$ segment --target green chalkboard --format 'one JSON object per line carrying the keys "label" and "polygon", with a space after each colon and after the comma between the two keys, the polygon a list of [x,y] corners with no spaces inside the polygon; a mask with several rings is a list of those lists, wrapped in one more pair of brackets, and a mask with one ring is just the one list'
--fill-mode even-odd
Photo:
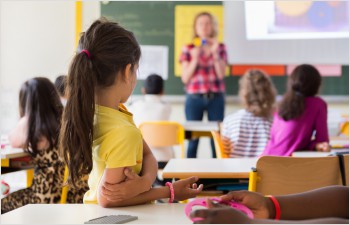
{"label": "green chalkboard", "polygon": [[[106,4],[101,3],[101,15],[111,20],[118,22],[127,29],[132,31],[141,45],[165,45],[169,47],[169,64],[168,79],[165,83],[165,93],[169,95],[181,95],[185,94],[183,85],[179,77],[175,77],[174,72],[174,17],[176,5],[221,5],[222,2],[207,2],[155,1],[140,1],[136,2],[118,1],[111,1]],[[342,77],[324,77],[321,91],[321,95],[344,95],[348,96],[349,92],[349,66],[345,64],[342,68]],[[238,91],[238,83],[239,77],[225,77],[226,91],[227,95],[236,95]],[[287,76],[280,77],[271,77],[277,89],[279,94],[284,93],[286,85]],[[141,93],[140,89],[143,84],[143,80],[139,80],[134,92],[136,95]]]}

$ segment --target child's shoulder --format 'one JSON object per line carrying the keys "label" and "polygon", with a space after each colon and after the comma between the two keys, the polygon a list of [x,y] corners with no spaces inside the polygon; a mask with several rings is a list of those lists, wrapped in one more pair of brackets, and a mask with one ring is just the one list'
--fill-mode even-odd
{"label": "child's shoulder", "polygon": [[230,121],[237,120],[243,117],[249,113],[248,111],[244,109],[241,109],[237,111],[232,113],[225,117],[224,121]]}
{"label": "child's shoulder", "polygon": [[115,139],[129,139],[142,138],[141,132],[140,131],[137,127],[130,123],[131,124],[122,124],[118,126],[117,126],[113,129],[110,130],[106,135],[106,136],[111,137]]}
{"label": "child's shoulder", "polygon": [[327,106],[327,104],[321,97],[317,96],[312,96],[314,97],[308,97],[306,98],[307,104],[318,105],[323,106]]}

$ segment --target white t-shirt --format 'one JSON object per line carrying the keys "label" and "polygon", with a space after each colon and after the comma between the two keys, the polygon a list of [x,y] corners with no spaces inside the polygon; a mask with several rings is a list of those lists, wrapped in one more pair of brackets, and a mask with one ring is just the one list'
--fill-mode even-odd
{"label": "white t-shirt", "polygon": [[[152,95],[146,94],[143,100],[139,100],[131,104],[128,109],[133,115],[134,121],[137,127],[143,122],[148,121],[167,121],[170,119],[171,109],[171,105],[161,100],[161,95]],[[156,148],[150,146],[152,152],[157,160],[161,162],[166,162],[175,157],[174,155],[172,147]]]}
{"label": "white t-shirt", "polygon": [[230,157],[256,157],[260,155],[263,151],[269,139],[272,120],[261,117],[255,116],[250,112],[244,109],[243,109],[224,118],[222,130],[222,135],[230,139],[234,144],[234,151],[230,152]]}

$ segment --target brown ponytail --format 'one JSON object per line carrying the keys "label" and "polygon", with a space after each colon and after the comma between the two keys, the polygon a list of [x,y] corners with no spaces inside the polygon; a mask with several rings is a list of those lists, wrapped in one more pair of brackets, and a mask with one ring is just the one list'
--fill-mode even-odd
{"label": "brown ponytail", "polygon": [[[136,40],[133,34],[120,26],[116,23],[107,21],[103,18],[94,22],[86,32],[82,36],[79,42],[78,52],[71,64],[69,69],[67,86],[68,100],[64,112],[62,122],[62,128],[60,138],[60,146],[61,152],[69,169],[69,182],[74,185],[83,175],[87,175],[91,172],[93,164],[92,158],[93,126],[95,107],[95,93],[97,89],[105,88],[110,86],[115,83],[116,75],[125,70],[127,65],[131,64],[133,69],[138,62],[141,54],[139,45]],[[90,55],[87,54],[81,50],[89,51]]]}
{"label": "brown ponytail", "polygon": [[284,96],[279,106],[278,113],[280,117],[287,121],[299,117],[304,112],[305,104],[305,97],[314,96],[318,93],[319,88],[321,84],[321,76],[318,70],[314,66],[306,64],[303,64],[296,67],[293,71],[291,75],[288,79],[287,86],[287,91]]}

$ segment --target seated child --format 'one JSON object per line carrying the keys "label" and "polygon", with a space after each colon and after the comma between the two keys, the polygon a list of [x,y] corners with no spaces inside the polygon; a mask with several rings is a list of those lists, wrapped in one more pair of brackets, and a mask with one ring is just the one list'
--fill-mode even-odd
{"label": "seated child", "polygon": [[[17,148],[22,148],[31,155],[35,164],[35,172],[31,187],[12,193],[1,200],[1,213],[5,213],[25,205],[30,204],[44,203],[47,204],[60,202],[64,176],[64,164],[58,153],[58,140],[61,123],[61,118],[63,107],[56,91],[54,86],[48,78],[38,77],[27,81],[22,85],[19,96],[19,105],[20,119],[16,127],[9,135],[9,140],[12,147]],[[82,203],[83,196],[87,189],[87,182],[79,181],[76,188],[68,190],[67,202],[72,203]]]}
{"label": "seated child", "polygon": [[224,118],[222,129],[222,139],[225,152],[231,156],[229,157],[256,157],[262,153],[269,139],[271,125],[272,123],[272,112],[275,100],[276,91],[274,86],[269,77],[263,72],[259,70],[248,70],[240,80],[239,85],[239,96],[245,108]]}
{"label": "seated child", "polygon": [[[129,109],[133,114],[135,123],[137,127],[143,122],[148,121],[166,121],[170,119],[171,109],[171,105],[163,101],[161,98],[164,92],[163,93],[164,82],[161,76],[156,74],[152,74],[145,79],[144,86],[142,89],[142,93],[145,94],[144,99],[132,103]],[[152,152],[156,159],[159,167],[164,167],[167,162],[172,158],[174,158],[174,153],[172,147],[151,147]]]}
{"label": "seated child", "polygon": [[62,122],[62,134],[60,138],[60,147],[69,168],[69,181],[74,185],[81,175],[89,175],[89,189],[84,198],[84,203],[98,204],[104,207],[113,207],[134,205],[148,203],[154,200],[165,198],[169,198],[170,202],[194,197],[201,192],[203,186],[194,184],[199,179],[195,177],[180,180],[173,183],[168,182],[166,187],[152,188],[157,172],[157,162],[147,144],[143,139],[140,131],[133,122],[133,116],[123,105],[128,99],[132,93],[137,81],[137,71],[141,54],[141,49],[133,33],[118,25],[120,24],[101,19],[94,22],[83,35],[80,40],[77,54],[73,58],[69,71],[68,80],[68,100],[64,112]]}
{"label": "seated child", "polygon": [[[257,192],[241,191],[233,191],[221,197],[223,201],[233,200],[241,203],[248,207],[254,214],[254,219],[250,219],[244,214],[230,207],[226,207],[222,205],[216,205],[208,200],[209,209],[193,211],[190,216],[193,218],[199,217],[204,219],[195,223],[211,224],[224,224],[228,223],[235,224],[289,224],[293,223],[310,224],[322,224],[320,223],[331,224],[342,223],[349,224],[349,188],[344,186],[329,186],[310,191],[294,194],[275,196],[274,198],[277,204],[272,201],[270,197],[265,197]],[[279,213],[276,212],[278,207]]]}
{"label": "seated child", "polygon": [[270,139],[262,155],[291,156],[294,151],[311,150],[330,152],[327,122],[327,103],[319,97],[316,96],[320,88],[322,79],[318,70],[312,65],[303,64],[296,67],[288,79],[287,91],[284,96],[278,107],[278,111],[274,115],[273,123],[271,128]]}

